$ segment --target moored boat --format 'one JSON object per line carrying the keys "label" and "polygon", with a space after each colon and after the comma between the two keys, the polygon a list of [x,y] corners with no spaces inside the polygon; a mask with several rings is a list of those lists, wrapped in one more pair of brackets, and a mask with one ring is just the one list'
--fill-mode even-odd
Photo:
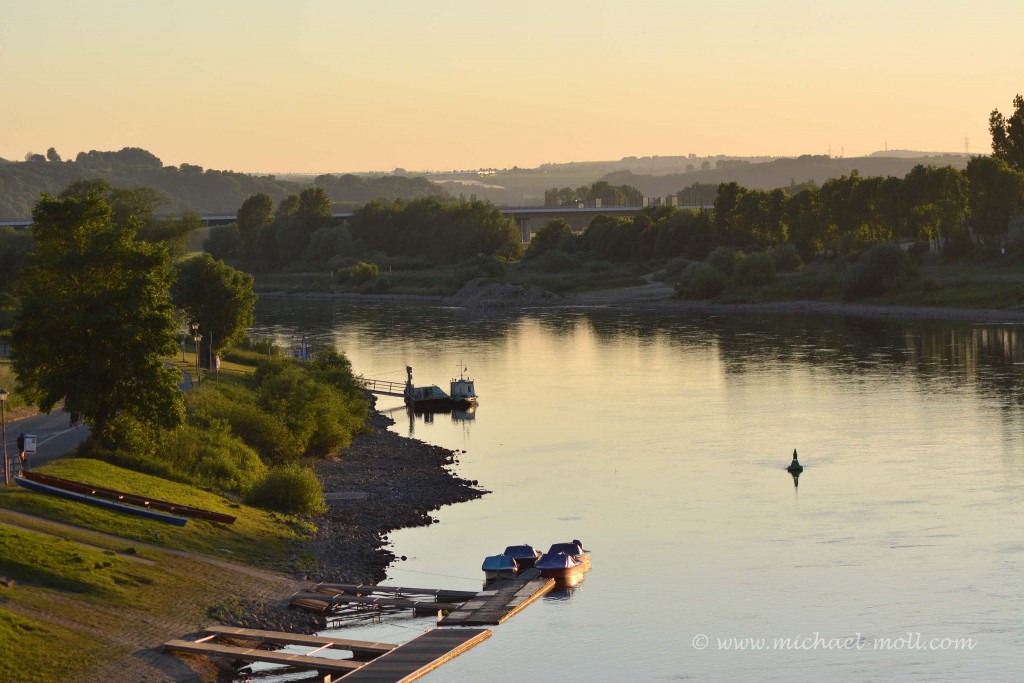
{"label": "moored boat", "polygon": [[470,407],[477,403],[478,398],[475,392],[474,380],[464,376],[464,374],[467,368],[460,363],[460,378],[453,378],[450,382],[450,397],[454,405],[460,407]]}
{"label": "moored boat", "polygon": [[534,566],[537,560],[541,557],[541,553],[531,545],[527,544],[521,545],[514,545],[506,547],[502,554],[506,556],[510,557],[516,561],[520,570],[530,568]]}
{"label": "moored boat", "polygon": [[502,554],[486,557],[481,567],[485,574],[486,580],[490,581],[500,579],[506,579],[515,577],[520,568],[516,560],[509,556]]}
{"label": "moored boat", "polygon": [[539,570],[542,576],[564,580],[570,580],[590,569],[590,551],[584,549],[581,542],[574,539],[571,543],[556,543],[536,561],[535,567]]}
{"label": "moored boat", "polygon": [[450,410],[454,408],[470,408],[476,405],[477,397],[473,380],[462,376],[450,382],[450,395],[436,385],[422,386],[414,386],[412,376],[412,370],[411,366],[406,366],[407,374],[407,380],[403,394],[405,403],[418,411],[431,410]]}

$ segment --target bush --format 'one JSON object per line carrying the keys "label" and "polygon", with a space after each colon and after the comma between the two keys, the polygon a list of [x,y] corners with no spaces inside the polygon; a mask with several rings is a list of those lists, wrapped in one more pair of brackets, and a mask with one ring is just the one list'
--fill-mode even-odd
{"label": "bush", "polygon": [[478,277],[499,277],[505,273],[505,262],[495,256],[479,254],[464,261],[462,264],[468,267],[479,273]]}
{"label": "bush", "polygon": [[169,433],[163,441],[160,456],[175,472],[188,477],[191,483],[245,496],[266,476],[268,469],[254,450],[232,435],[228,422],[215,419],[209,427],[202,428],[192,425],[186,425]]}
{"label": "bush", "polygon": [[299,452],[311,455],[327,455],[349,446],[353,435],[365,429],[366,403],[361,396],[347,395],[324,381],[319,381],[297,362],[259,365],[254,377],[258,387],[260,405],[268,412],[280,417],[290,433]]}
{"label": "bush", "polygon": [[544,273],[561,273],[579,271],[584,267],[584,262],[579,255],[571,254],[557,250],[551,250],[543,253],[529,261],[528,269],[533,271]]}
{"label": "bush", "polygon": [[780,245],[776,246],[772,252],[777,270],[783,272],[798,272],[803,268],[804,262],[798,250],[794,244],[790,243]]}
{"label": "bush", "polygon": [[775,277],[775,261],[771,253],[765,252],[757,252],[741,257],[735,265],[733,279],[739,286],[763,286],[771,283]]}
{"label": "bush", "polygon": [[266,509],[289,514],[319,515],[326,511],[326,505],[322,485],[311,468],[295,464],[288,464],[272,468],[265,477],[245,498],[245,503]]}
{"label": "bush", "polygon": [[693,261],[683,256],[679,256],[670,261],[655,275],[655,279],[662,282],[678,281],[679,277],[683,270],[689,266]]}
{"label": "bush", "polygon": [[693,263],[682,272],[677,287],[677,293],[684,298],[695,299],[705,299],[717,296],[723,292],[727,285],[727,278],[721,270],[707,263]]}
{"label": "bush", "polygon": [[379,273],[379,268],[376,264],[364,262],[360,262],[356,265],[348,268],[343,268],[338,271],[336,277],[338,282],[344,284],[360,285],[377,277]]}
{"label": "bush", "polygon": [[714,267],[727,276],[731,276],[737,259],[740,255],[733,248],[721,246],[713,250],[708,256],[705,262]]}
{"label": "bush", "polygon": [[917,272],[910,259],[897,244],[885,242],[875,245],[861,254],[857,261],[846,273],[843,283],[843,296],[847,301],[884,294],[898,290],[917,277]]}
{"label": "bush", "polygon": [[264,461],[274,465],[297,459],[305,449],[296,440],[283,420],[276,415],[262,410],[253,402],[239,398],[232,398],[220,392],[219,387],[206,383],[194,390],[189,404],[190,416],[199,426],[211,429],[216,420],[224,420],[230,425],[232,433],[257,452]]}

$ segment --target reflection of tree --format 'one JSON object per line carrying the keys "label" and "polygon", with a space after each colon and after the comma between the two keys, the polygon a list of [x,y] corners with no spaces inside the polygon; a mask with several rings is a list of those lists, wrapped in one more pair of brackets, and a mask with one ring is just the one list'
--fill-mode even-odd
{"label": "reflection of tree", "polygon": [[449,308],[387,305],[357,305],[324,301],[303,302],[264,300],[257,304],[257,320],[262,330],[288,339],[301,330],[319,347],[333,345],[338,330],[354,331],[381,344],[487,343],[505,340],[523,323],[531,322],[553,337],[569,337],[585,329],[601,344],[615,344],[630,340],[644,348],[657,343],[689,349],[716,348],[726,378],[762,370],[773,364],[799,364],[836,377],[901,373],[924,382],[941,382],[951,390],[969,383],[1011,405],[1024,404],[1024,375],[1017,364],[1024,363],[1024,330],[998,325],[981,326],[925,320],[911,321],[816,315],[705,315],[667,311],[588,310],[481,313]]}

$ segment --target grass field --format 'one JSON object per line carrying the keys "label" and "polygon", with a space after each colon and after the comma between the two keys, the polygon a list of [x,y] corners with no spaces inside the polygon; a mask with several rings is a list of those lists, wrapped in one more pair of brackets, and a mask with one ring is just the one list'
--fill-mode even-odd
{"label": "grass field", "polygon": [[101,461],[82,458],[65,458],[38,469],[38,472],[234,515],[238,518],[234,524],[226,525],[192,519],[183,527],[176,527],[82,503],[39,494],[15,487],[0,488],[0,506],[164,547],[195,552],[232,561],[285,571],[302,571],[311,560],[298,551],[299,543],[315,531],[313,526],[294,517],[261,510],[233,502],[219,495],[175,482],[117,467]]}

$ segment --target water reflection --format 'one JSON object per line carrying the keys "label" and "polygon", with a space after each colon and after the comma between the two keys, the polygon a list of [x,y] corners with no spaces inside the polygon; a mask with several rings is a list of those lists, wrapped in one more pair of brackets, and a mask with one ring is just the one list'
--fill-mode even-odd
{"label": "water reflection", "polygon": [[433,425],[437,419],[449,419],[455,425],[461,427],[466,434],[475,418],[480,405],[473,405],[457,408],[435,408],[427,410],[414,408],[410,406],[401,405],[395,407],[380,409],[381,413],[389,417],[397,423],[400,419],[404,417],[408,426],[407,435],[411,437],[415,435],[417,422],[427,425]]}

